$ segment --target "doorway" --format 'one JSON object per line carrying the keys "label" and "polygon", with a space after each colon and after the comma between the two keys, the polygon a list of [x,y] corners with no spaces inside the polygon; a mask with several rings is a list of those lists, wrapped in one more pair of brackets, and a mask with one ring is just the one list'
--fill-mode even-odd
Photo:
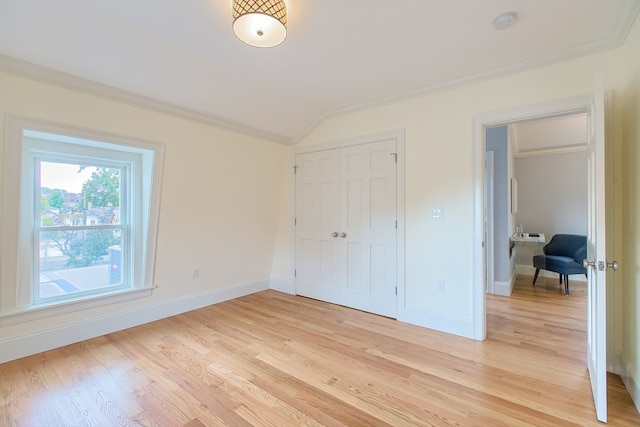
{"label": "doorway", "polygon": [[[556,234],[587,235],[588,176],[586,166],[588,155],[587,150],[588,128],[587,113],[582,113],[515,121],[486,129],[485,137],[487,170],[485,174],[485,212],[487,256],[487,292],[499,295],[510,296],[517,275],[533,276],[532,257],[542,253],[542,247]],[[523,227],[523,232],[538,233],[541,238],[530,242],[512,242],[517,226]],[[540,270],[541,277],[557,277],[555,273]],[[571,281],[586,279],[580,275],[573,275]]]}
{"label": "doorway", "polygon": [[[485,274],[485,266],[482,262],[485,250],[483,238],[484,233],[483,180],[482,168],[485,156],[485,132],[488,127],[519,121],[555,117],[572,114],[587,113],[589,118],[589,128],[587,145],[589,154],[588,171],[588,227],[587,240],[589,244],[585,267],[588,265],[588,284],[587,289],[589,293],[587,339],[588,367],[598,420],[606,421],[606,354],[610,352],[612,340],[606,341],[605,327],[609,330],[613,325],[606,325],[607,309],[607,299],[605,294],[612,294],[614,286],[606,287],[606,265],[605,196],[604,152],[605,148],[605,100],[602,74],[596,74],[593,94],[552,102],[490,113],[474,118],[474,177],[476,184],[474,191],[474,244],[474,336],[478,339],[486,339],[486,302],[485,285],[482,281]],[[609,299],[609,307],[613,302]]]}
{"label": "doorway", "polygon": [[474,180],[476,184],[474,188],[474,253],[473,257],[474,281],[473,297],[474,303],[474,338],[481,340],[486,339],[486,303],[485,299],[486,291],[486,246],[485,236],[484,175],[486,156],[486,147],[485,136],[487,128],[502,126],[512,123],[546,119],[589,112],[590,96],[586,95],[546,103],[520,107],[478,115],[474,119]]}

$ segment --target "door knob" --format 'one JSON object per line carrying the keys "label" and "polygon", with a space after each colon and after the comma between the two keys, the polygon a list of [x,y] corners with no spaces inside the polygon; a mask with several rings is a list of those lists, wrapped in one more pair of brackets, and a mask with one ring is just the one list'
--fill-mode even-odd
{"label": "door knob", "polygon": [[333,232],[332,235],[332,237],[338,237],[338,232]]}
{"label": "door knob", "polygon": [[340,232],[340,237],[343,238],[344,238],[348,235],[344,232],[342,232],[341,234]]}
{"label": "door knob", "polygon": [[[612,261],[614,262],[606,262],[606,267],[607,269],[611,269],[615,271],[617,271],[619,266],[618,265],[617,261]],[[588,259],[584,259],[583,262],[583,268],[587,268],[591,267],[596,268],[596,262],[594,261],[589,261]],[[598,263],[598,268],[601,272],[605,270],[605,263],[601,262]]]}

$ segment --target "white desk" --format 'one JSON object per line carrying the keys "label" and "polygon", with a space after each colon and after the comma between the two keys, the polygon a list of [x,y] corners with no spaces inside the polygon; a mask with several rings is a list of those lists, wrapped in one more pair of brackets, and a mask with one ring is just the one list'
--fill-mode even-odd
{"label": "white desk", "polygon": [[510,238],[509,257],[516,256],[515,260],[516,264],[523,264],[528,265],[531,261],[532,256],[538,254],[542,253],[541,244],[546,243],[545,235],[542,233],[531,233],[534,234],[538,234],[538,236],[532,236],[528,233],[524,233],[521,237],[515,232]]}
{"label": "white desk", "polygon": [[530,233],[525,233],[524,232],[522,236],[518,236],[516,232],[510,237],[511,242],[518,243],[544,243],[546,242],[544,233],[531,233],[533,234],[537,234],[537,236],[531,236]]}

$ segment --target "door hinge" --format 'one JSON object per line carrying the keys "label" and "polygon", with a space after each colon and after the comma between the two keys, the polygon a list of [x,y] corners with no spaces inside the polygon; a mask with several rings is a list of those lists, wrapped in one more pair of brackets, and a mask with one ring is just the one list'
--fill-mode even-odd
{"label": "door hinge", "polygon": [[294,226],[297,225],[297,218],[294,218]]}
{"label": "door hinge", "polygon": [[399,221],[395,220],[395,229],[399,228],[398,227],[398,222]]}
{"label": "door hinge", "polygon": [[394,156],[394,162],[397,163],[397,153],[390,153],[390,155]]}
{"label": "door hinge", "polygon": [[297,277],[297,270],[294,270],[294,277]]}
{"label": "door hinge", "polygon": [[293,166],[294,170],[294,174],[297,174],[297,170],[298,166],[296,165]]}
{"label": "door hinge", "polygon": [[398,295],[398,289],[396,285],[395,290],[395,295]]}

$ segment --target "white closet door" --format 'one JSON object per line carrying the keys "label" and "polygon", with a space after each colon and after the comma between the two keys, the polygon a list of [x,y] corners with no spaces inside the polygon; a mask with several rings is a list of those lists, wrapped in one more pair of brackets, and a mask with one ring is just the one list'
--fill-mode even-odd
{"label": "white closet door", "polygon": [[328,150],[296,155],[296,162],[296,294],[330,302],[340,304],[340,290],[341,282],[338,269],[341,243],[340,238],[332,235],[339,232],[340,221],[339,202],[339,150]]}
{"label": "white closet door", "polygon": [[296,294],[396,318],[396,258],[396,191],[396,140],[387,140],[337,149],[301,154],[296,155],[296,276]]}
{"label": "white closet door", "polygon": [[341,189],[341,230],[346,236],[342,238],[343,244],[341,248],[341,275],[343,282],[341,300],[343,305],[390,317],[396,317],[396,181],[396,140],[389,140],[359,145],[341,149],[340,165]]}

